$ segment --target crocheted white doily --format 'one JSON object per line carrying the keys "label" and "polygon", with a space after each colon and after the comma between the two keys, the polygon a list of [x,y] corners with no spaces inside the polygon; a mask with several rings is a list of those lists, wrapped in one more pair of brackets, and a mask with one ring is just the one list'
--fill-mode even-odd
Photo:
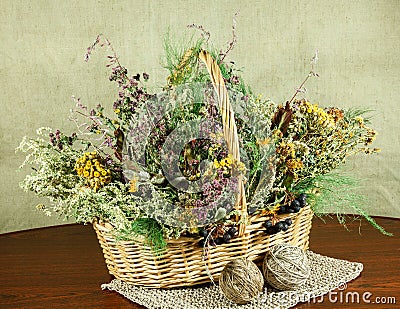
{"label": "crocheted white doily", "polygon": [[312,298],[321,296],[337,288],[341,288],[346,283],[354,279],[359,276],[363,269],[363,265],[359,263],[323,256],[307,250],[307,254],[311,267],[311,274],[305,285],[294,291],[277,291],[270,287],[264,289],[262,293],[251,302],[245,305],[237,305],[227,300],[217,286],[190,288],[160,289],[151,289],[127,284],[120,280],[116,279],[107,284],[101,285],[102,289],[112,290],[117,292],[134,302],[152,309],[228,309],[232,308],[243,309],[250,309],[273,308],[285,309],[295,306],[297,303],[310,301]]}

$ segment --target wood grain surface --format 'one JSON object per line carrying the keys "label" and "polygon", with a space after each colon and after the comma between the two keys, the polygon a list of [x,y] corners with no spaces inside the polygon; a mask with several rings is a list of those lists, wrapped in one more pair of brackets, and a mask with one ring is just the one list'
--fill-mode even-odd
{"label": "wood grain surface", "polygon": [[[0,308],[145,308],[130,302],[115,292],[101,290],[100,285],[112,279],[107,271],[99,245],[92,227],[73,224],[18,232],[0,235]],[[400,255],[400,219],[377,218],[377,222],[396,235],[392,237],[384,236],[367,224],[363,222],[360,235],[357,223],[350,224],[348,232],[333,219],[326,217],[326,223],[314,217],[311,233],[310,249],[318,253],[338,258],[364,263],[364,270],[359,278],[349,283],[346,289],[324,297],[323,302],[319,299],[314,303],[299,304],[296,308],[400,308],[400,271],[399,267]],[[360,297],[360,303],[352,303],[352,298],[349,292],[356,292]],[[394,297],[397,304],[377,304],[380,300],[393,301]],[[363,301],[363,294],[369,303]]]}

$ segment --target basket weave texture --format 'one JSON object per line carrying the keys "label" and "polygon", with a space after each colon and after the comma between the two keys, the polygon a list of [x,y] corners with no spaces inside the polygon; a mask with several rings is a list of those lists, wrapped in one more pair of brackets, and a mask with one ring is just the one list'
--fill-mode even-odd
{"label": "basket weave texture", "polygon": [[264,231],[262,224],[267,218],[256,216],[252,218],[243,235],[235,238],[228,244],[224,244],[210,249],[207,258],[203,261],[203,249],[197,246],[199,239],[184,237],[174,240],[169,240],[166,252],[160,256],[155,256],[152,250],[138,241],[116,241],[112,234],[112,226],[108,223],[94,222],[94,228],[102,248],[109,272],[116,278],[131,284],[157,288],[169,288],[183,286],[189,286],[211,282],[207,273],[206,264],[213,279],[217,280],[225,265],[238,257],[246,257],[256,262],[261,262],[264,256],[272,246],[279,243],[286,242],[306,250],[309,244],[309,235],[313,213],[307,205],[297,214],[278,215],[278,219],[291,218],[293,222],[287,231],[268,236]]}
{"label": "basket weave texture", "polygon": [[[269,236],[265,234],[262,224],[270,217],[250,214],[246,224],[242,219],[239,225],[239,235],[229,243],[210,248],[206,259],[203,254],[203,249],[197,246],[199,239],[186,237],[167,241],[167,250],[160,256],[155,256],[151,249],[138,240],[132,241],[116,241],[112,232],[112,224],[94,221],[93,225],[102,248],[109,272],[118,279],[131,284],[157,288],[168,288],[184,286],[190,286],[210,282],[210,276],[217,280],[225,265],[238,257],[245,257],[257,262],[261,262],[265,254],[273,245],[284,242],[290,243],[306,250],[309,243],[309,235],[313,213],[307,205],[298,214],[277,215],[277,220],[291,218],[293,223],[287,231]],[[202,50],[199,54],[199,59],[205,63],[218,98],[223,127],[223,132],[229,153],[232,154],[234,160],[240,163],[239,140],[233,112],[229,100],[228,92],[218,65],[208,52]],[[247,213],[247,207],[243,179],[239,177],[238,187],[239,191],[236,200],[235,209],[242,213]]]}

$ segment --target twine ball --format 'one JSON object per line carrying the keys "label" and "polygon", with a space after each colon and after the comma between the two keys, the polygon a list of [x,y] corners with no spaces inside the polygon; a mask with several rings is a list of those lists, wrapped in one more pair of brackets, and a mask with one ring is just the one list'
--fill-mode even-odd
{"label": "twine ball", "polygon": [[304,284],[310,275],[310,267],[308,259],[304,251],[301,248],[285,243],[274,245],[264,259],[263,266],[263,273],[266,280],[270,285],[279,290],[293,290]]}
{"label": "twine ball", "polygon": [[224,295],[231,301],[237,304],[245,304],[249,302],[263,290],[264,280],[262,273],[255,263],[244,258],[239,258],[232,261],[226,265],[219,278],[219,286]]}

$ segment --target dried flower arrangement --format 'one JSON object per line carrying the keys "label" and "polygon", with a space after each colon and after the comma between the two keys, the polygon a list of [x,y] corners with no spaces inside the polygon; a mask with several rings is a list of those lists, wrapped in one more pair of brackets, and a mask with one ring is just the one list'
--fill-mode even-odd
{"label": "dried flower arrangement", "polygon": [[[203,246],[229,242],[236,232],[235,225],[248,216],[234,209],[238,179],[244,176],[246,197],[249,212],[272,216],[276,214],[298,212],[307,201],[317,215],[323,214],[325,209],[336,207],[339,220],[344,223],[343,207],[352,207],[380,230],[385,233],[362,208],[363,199],[355,193],[356,180],[334,170],[343,165],[347,157],[359,153],[374,154],[380,150],[370,147],[376,136],[363,109],[323,108],[304,99],[296,99],[308,78],[319,75],[314,71],[317,55],[313,58],[311,71],[291,99],[282,105],[256,96],[242,78],[234,63],[224,60],[236,43],[235,24],[233,28],[233,38],[225,52],[217,52],[209,42],[210,35],[202,26],[190,25],[202,33],[198,40],[190,40],[186,46],[175,46],[168,38],[165,42],[166,59],[165,66],[170,72],[163,90],[158,93],[150,93],[145,86],[150,76],[146,73],[130,76],[107,39],[100,34],[88,49],[85,57],[87,61],[98,45],[111,49],[108,66],[111,70],[110,80],[118,84],[118,96],[113,105],[114,116],[107,116],[101,104],[92,109],[76,99],[69,118],[77,124],[76,132],[69,134],[49,128],[39,128],[35,139],[25,137],[17,149],[28,154],[22,166],[32,166],[32,171],[21,184],[22,188],[48,198],[53,206],[37,206],[48,215],[55,213],[75,218],[76,222],[87,223],[97,218],[111,223],[118,239],[128,239],[143,236],[154,249],[165,249],[166,239],[188,235],[199,234],[206,238],[199,244]],[[207,70],[197,57],[202,50],[208,50],[217,62],[225,82],[234,111],[243,160],[237,162],[226,149],[221,124],[213,121],[221,116]],[[218,231],[222,223],[229,226],[229,231],[210,235],[210,230]],[[268,233],[275,233],[291,223],[286,221],[277,229],[266,226]],[[175,138],[185,142],[177,145],[171,142]],[[234,222],[230,218],[240,216],[240,220]]]}

